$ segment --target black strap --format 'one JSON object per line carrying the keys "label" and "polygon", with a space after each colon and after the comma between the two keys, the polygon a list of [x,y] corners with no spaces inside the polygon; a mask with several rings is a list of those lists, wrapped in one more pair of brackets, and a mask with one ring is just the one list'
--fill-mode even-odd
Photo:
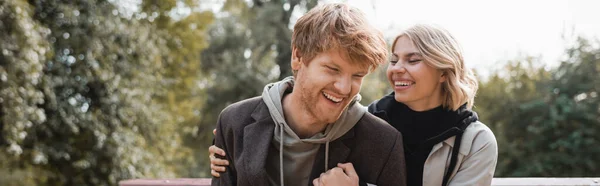
{"label": "black strap", "polygon": [[442,186],[447,186],[448,184],[449,179],[452,173],[456,166],[456,164],[458,153],[460,148],[460,144],[462,139],[462,134],[464,133],[460,133],[456,135],[456,136],[454,144],[454,148],[452,150],[452,154],[449,166],[445,175],[444,176],[442,184]]}
{"label": "black strap", "polygon": [[467,127],[473,122],[477,120],[477,114],[473,112],[473,115],[468,118],[464,120],[460,127],[460,132],[456,135],[451,157],[450,163],[446,173],[443,179],[442,186],[447,186],[449,181],[449,179],[456,166],[457,160],[458,155],[463,134]]}

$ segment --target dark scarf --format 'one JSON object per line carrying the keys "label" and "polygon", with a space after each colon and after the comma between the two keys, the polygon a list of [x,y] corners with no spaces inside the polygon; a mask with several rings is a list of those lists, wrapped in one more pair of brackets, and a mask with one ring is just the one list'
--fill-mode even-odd
{"label": "dark scarf", "polygon": [[[461,106],[458,110],[454,111],[444,108],[441,105],[435,108],[425,111],[420,112],[411,110],[409,107],[402,103],[397,102],[394,97],[394,92],[370,104],[368,110],[375,115],[386,121],[403,134],[403,138],[407,170],[407,181],[408,185],[420,186],[423,182],[423,174],[424,164],[429,155],[433,146],[445,140],[462,132],[455,127],[460,127],[466,122],[470,123],[476,117],[469,118],[469,116],[473,116],[474,112],[466,109],[466,104]],[[465,121],[468,117],[470,121]]]}

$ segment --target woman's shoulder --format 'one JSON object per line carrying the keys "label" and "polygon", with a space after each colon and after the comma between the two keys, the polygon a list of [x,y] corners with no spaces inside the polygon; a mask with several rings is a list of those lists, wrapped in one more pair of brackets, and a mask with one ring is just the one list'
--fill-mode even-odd
{"label": "woman's shoulder", "polygon": [[483,150],[497,151],[497,142],[495,136],[490,128],[483,123],[479,121],[475,121],[470,124],[465,130],[463,136],[461,147],[461,152],[466,155]]}
{"label": "woman's shoulder", "polygon": [[474,139],[475,138],[495,139],[495,137],[492,131],[488,126],[483,123],[479,121],[474,121],[465,129],[465,133],[464,136],[468,135],[472,135]]}

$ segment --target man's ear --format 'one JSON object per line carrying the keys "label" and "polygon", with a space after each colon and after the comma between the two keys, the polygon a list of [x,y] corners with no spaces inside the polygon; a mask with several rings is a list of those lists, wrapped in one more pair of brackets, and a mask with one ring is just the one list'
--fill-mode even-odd
{"label": "man's ear", "polygon": [[292,70],[299,70],[302,64],[302,57],[301,57],[299,52],[294,46],[292,49],[292,53],[291,66]]}

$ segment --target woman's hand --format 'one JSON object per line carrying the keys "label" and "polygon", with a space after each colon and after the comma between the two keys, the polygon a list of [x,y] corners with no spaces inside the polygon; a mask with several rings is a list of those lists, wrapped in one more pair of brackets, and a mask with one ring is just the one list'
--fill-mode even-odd
{"label": "woman's hand", "polygon": [[[210,155],[209,156],[210,162],[211,162],[210,166],[211,170],[211,174],[215,177],[220,177],[219,171],[220,172],[225,172],[226,170],[226,166],[230,165],[229,164],[229,161],[215,157],[215,153],[223,157],[226,155],[224,150],[214,145],[211,145],[208,150]],[[216,135],[216,129],[214,129],[212,133]]]}

